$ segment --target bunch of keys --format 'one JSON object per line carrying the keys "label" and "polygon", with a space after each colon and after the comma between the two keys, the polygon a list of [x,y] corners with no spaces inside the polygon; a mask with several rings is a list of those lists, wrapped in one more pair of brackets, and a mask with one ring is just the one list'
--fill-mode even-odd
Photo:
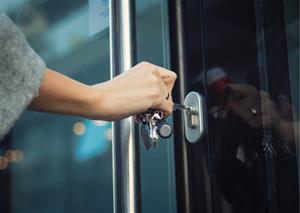
{"label": "bunch of keys", "polygon": [[[154,145],[154,147],[158,147],[158,141],[160,137],[163,138],[169,138],[172,134],[172,127],[164,120],[163,116],[163,112],[153,109],[149,109],[149,110],[143,113],[136,115],[136,122],[141,125],[141,136],[144,144],[147,150],[151,147],[151,144],[150,139],[151,139]],[[181,104],[174,103],[174,111],[177,110],[186,110],[190,112],[191,108]],[[147,132],[147,131],[147,126],[149,130],[149,132]]]}
{"label": "bunch of keys", "polygon": [[[151,109],[146,112],[137,115],[136,118],[136,122],[140,124],[141,124],[141,136],[144,144],[147,150],[151,147],[151,144],[150,139],[151,139],[155,148],[159,147],[158,146],[158,142],[160,137],[165,138],[167,138],[171,136],[172,132],[172,128],[163,118],[163,112],[153,109]],[[147,128],[148,126],[149,133],[147,132]]]}

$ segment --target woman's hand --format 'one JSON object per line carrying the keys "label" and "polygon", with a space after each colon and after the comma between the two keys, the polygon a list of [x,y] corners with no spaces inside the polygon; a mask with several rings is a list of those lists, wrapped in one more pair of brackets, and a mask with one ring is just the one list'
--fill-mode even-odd
{"label": "woman's hand", "polygon": [[99,84],[91,86],[83,84],[57,72],[47,68],[44,73],[43,80],[40,87],[38,96],[30,103],[29,109],[37,111],[56,113],[81,116],[87,118],[94,119],[109,120],[109,121],[121,119],[139,113],[144,112],[150,108],[154,108],[163,111],[166,117],[173,111],[172,91],[177,75],[173,72],[146,62],[142,62],[124,73],[109,81]]}
{"label": "woman's hand", "polygon": [[142,62],[125,72],[111,80],[103,83],[91,86],[95,98],[93,100],[88,111],[87,117],[94,119],[117,120],[146,111],[150,108],[154,108],[163,111],[165,116],[167,116],[173,112],[172,90],[177,77],[175,73],[163,68],[146,62]]}

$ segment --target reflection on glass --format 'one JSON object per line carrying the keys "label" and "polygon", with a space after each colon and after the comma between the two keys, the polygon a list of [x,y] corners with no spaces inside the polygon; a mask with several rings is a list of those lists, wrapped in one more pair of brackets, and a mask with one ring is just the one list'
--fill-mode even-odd
{"label": "reflection on glass", "polygon": [[[263,211],[266,207],[264,202],[268,202],[267,197],[264,193],[264,181],[262,178],[263,172],[261,163],[263,163],[267,158],[271,158],[278,173],[279,185],[275,186],[277,193],[287,193],[288,199],[280,196],[278,202],[288,202],[291,212],[297,212],[298,183],[296,162],[297,158],[296,147],[300,136],[294,133],[294,126],[299,126],[299,121],[293,120],[293,110],[291,104],[286,95],[279,95],[279,99],[278,103],[274,102],[268,92],[258,90],[254,87],[250,85],[229,84],[226,87],[223,99],[223,103],[219,106],[210,108],[210,113],[213,118],[218,134],[215,138],[216,153],[217,157],[214,163],[218,184],[222,191],[225,197],[228,201],[233,202],[233,207],[240,210],[245,209],[253,211]],[[263,136],[264,129],[270,129],[272,132],[272,143],[265,143]],[[261,199],[253,200],[251,206],[245,206],[244,202],[248,199],[254,199],[253,195]],[[236,193],[234,187],[240,188],[243,198],[239,197],[234,197]],[[286,192],[287,185],[283,190],[281,184],[288,184],[292,186]],[[235,175],[239,176],[238,180]]]}
{"label": "reflection on glass", "polygon": [[[294,113],[293,115],[295,120],[299,120],[300,109],[299,100],[299,79],[300,81],[299,73],[299,2],[295,1],[288,1],[284,1],[285,10],[284,8],[285,17],[286,33],[287,41],[288,55],[289,71],[291,78],[291,90],[292,102],[295,104],[293,109]],[[299,145],[299,135],[300,129],[298,125],[294,126],[295,132],[297,135]],[[298,169],[300,164],[300,147],[298,144]],[[300,177],[300,169],[299,171],[299,179]],[[297,5],[298,3],[298,6],[294,6]]]}
{"label": "reflection on glass", "polygon": [[[253,1],[218,0],[214,1],[204,1],[205,72],[200,75],[194,83],[198,90],[203,91],[203,87],[207,88],[209,113],[209,160],[212,169],[209,173],[212,181],[213,193],[212,205],[215,212],[251,213],[278,212],[284,212],[299,213],[299,179],[297,163],[298,155],[297,149],[299,141],[299,118],[298,106],[299,89],[294,85],[298,84],[294,78],[299,74],[299,69],[291,66],[292,54],[287,46],[292,41],[290,36],[286,41],[286,33],[291,34],[285,26],[289,26],[298,19],[299,13],[288,21],[284,15],[284,10],[289,11],[297,6],[296,0],[288,3],[293,6],[288,9],[283,7],[282,1]],[[293,48],[297,53],[300,49]]]}

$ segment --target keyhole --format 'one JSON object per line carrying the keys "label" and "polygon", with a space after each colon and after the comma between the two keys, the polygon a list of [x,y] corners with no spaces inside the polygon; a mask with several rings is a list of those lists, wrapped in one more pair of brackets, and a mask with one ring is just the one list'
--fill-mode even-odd
{"label": "keyhole", "polygon": [[192,109],[191,107],[189,108],[192,110],[186,111],[186,112],[188,127],[192,129],[195,129],[199,124],[199,119],[197,113],[197,111]]}

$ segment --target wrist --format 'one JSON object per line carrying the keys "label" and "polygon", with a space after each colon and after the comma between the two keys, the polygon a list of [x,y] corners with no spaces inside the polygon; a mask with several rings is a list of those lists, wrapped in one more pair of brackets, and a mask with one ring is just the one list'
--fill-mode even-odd
{"label": "wrist", "polygon": [[83,109],[85,110],[84,111],[82,116],[88,118],[88,119],[101,120],[110,120],[109,114],[110,115],[108,108],[109,108],[107,104],[107,93],[105,87],[103,83],[95,85],[89,86],[88,87],[88,92],[89,90]]}
{"label": "wrist", "polygon": [[83,100],[81,104],[79,116],[81,116],[90,119],[98,119],[95,117],[94,108],[95,108],[94,105],[99,101],[97,100],[101,100],[98,93],[97,94],[93,87],[94,86],[86,86],[86,92],[84,95]]}

